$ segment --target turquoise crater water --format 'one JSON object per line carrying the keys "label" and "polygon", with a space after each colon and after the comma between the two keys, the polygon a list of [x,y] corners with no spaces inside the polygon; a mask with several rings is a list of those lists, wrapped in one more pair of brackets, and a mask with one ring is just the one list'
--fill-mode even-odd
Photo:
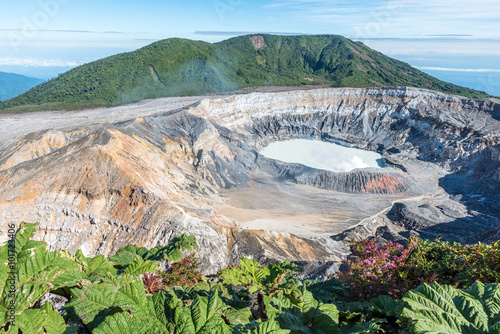
{"label": "turquoise crater water", "polygon": [[299,163],[313,168],[337,172],[347,172],[354,169],[371,167],[376,168],[384,167],[381,155],[377,153],[320,141],[300,139],[290,140],[272,143],[259,152],[265,157],[289,163]]}

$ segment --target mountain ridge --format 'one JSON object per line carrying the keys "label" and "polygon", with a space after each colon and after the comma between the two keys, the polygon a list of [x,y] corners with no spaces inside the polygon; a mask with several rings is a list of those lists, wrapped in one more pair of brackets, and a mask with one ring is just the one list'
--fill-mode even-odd
{"label": "mountain ridge", "polygon": [[75,109],[92,107],[121,105],[159,97],[188,96],[233,91],[248,87],[275,86],[327,85],[334,87],[353,87],[358,88],[382,86],[407,86],[430,89],[471,98],[486,98],[491,96],[485,93],[443,82],[418,70],[403,62],[391,58],[369,48],[360,42],[355,42],[338,35],[308,35],[286,36],[256,34],[237,37],[213,44],[207,42],[176,38],[158,41],[135,51],[107,57],[75,68],[13,99],[0,104],[0,110],[27,111],[45,109]]}
{"label": "mountain ridge", "polygon": [[18,95],[22,94],[35,86],[43,82],[45,80],[40,79],[17,74],[5,72],[0,72],[0,102],[6,100],[11,99]]}

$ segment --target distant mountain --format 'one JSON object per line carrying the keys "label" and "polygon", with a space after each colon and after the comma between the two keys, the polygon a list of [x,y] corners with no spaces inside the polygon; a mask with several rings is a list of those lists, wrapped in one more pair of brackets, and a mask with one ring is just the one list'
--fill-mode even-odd
{"label": "distant mountain", "polygon": [[326,84],[338,87],[412,86],[475,98],[489,97],[486,93],[446,83],[426,74],[403,62],[391,58],[369,48],[363,44],[336,35],[300,36],[250,35],[234,38],[214,44],[177,38],[162,40],[135,51],[113,56],[80,66],[34,88],[30,91],[0,105],[0,109],[28,110],[43,109],[70,109],[97,106],[109,106],[135,102],[145,99],[172,96],[181,96],[235,90],[246,87],[261,86],[290,86]]}
{"label": "distant mountain", "polygon": [[0,72],[0,101],[11,99],[27,91],[37,85],[43,82],[43,80],[10,73]]}

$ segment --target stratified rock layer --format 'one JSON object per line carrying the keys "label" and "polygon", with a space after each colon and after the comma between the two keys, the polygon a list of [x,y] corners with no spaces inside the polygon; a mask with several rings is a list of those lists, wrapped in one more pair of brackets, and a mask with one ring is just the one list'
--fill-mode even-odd
{"label": "stratified rock layer", "polygon": [[[62,114],[44,112],[18,116],[2,115],[0,127],[0,216],[2,224],[39,221],[41,232],[37,235],[53,248],[82,249],[89,255],[100,253],[109,255],[128,243],[149,247],[167,243],[174,234],[186,233],[197,236],[203,270],[213,272],[245,256],[259,260],[338,261],[347,254],[346,238],[373,236],[404,240],[412,231],[431,238],[437,236],[460,241],[489,241],[499,236],[498,185],[500,181],[500,138],[499,105],[494,101],[470,100],[424,90],[404,88],[326,89],[272,93],[256,93],[219,98],[162,99],[124,107]],[[270,142],[296,138],[324,140],[382,153],[388,167],[381,169],[366,168],[344,173],[336,173],[268,159],[257,152]]]}

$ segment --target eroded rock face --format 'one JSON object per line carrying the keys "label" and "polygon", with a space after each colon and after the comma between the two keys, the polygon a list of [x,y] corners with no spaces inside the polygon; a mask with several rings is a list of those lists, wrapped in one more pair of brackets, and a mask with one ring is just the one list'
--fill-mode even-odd
{"label": "eroded rock face", "polygon": [[[150,247],[166,243],[176,234],[187,233],[196,236],[204,272],[213,272],[246,256],[262,261],[283,260],[337,262],[348,253],[345,239],[373,235],[403,240],[412,232],[428,237],[440,236],[459,241],[490,240],[498,236],[500,211],[498,206],[500,174],[500,138],[499,105],[492,101],[475,101],[424,90],[404,88],[381,89],[323,89],[274,93],[256,93],[220,98],[178,101],[165,99],[119,108],[77,112],[65,115],[51,114],[53,121],[42,119],[47,113],[5,117],[0,121],[7,134],[0,146],[0,218],[2,224],[40,221],[38,238],[47,242],[52,248],[81,249],[88,255],[100,253],[107,255],[128,244]],[[257,152],[270,142],[297,138],[323,140],[375,151],[382,153],[388,167],[383,169],[360,169],[345,173],[335,173],[267,159]],[[17,134],[6,129],[22,119],[23,127]],[[99,115],[95,120],[86,118],[88,114]]]}

